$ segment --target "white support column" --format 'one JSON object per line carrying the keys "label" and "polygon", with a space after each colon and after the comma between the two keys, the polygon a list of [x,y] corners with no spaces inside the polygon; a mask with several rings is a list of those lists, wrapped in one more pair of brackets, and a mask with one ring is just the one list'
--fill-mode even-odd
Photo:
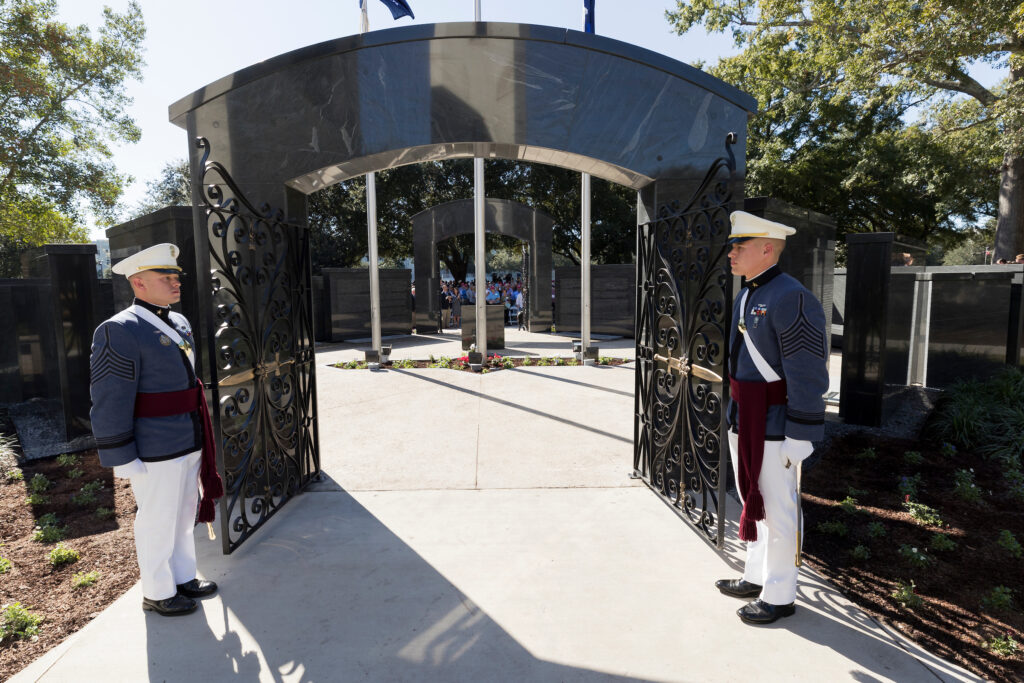
{"label": "white support column", "polygon": [[370,172],[366,177],[368,253],[370,284],[370,298],[371,330],[372,348],[379,353],[381,349],[380,294],[379,285],[379,278],[377,232],[377,222],[375,174]]}
{"label": "white support column", "polygon": [[475,0],[474,5],[474,21],[479,22],[481,21],[481,0]]}
{"label": "white support column", "polygon": [[590,276],[591,254],[591,175],[583,172],[581,195],[582,203],[581,232],[581,347],[584,353],[591,344],[590,340],[591,330],[591,280]]}
{"label": "white support column", "polygon": [[485,234],[485,196],[484,173],[484,158],[474,158],[474,233],[475,261],[475,283],[476,299],[475,306],[476,328],[476,346],[486,362],[487,352],[486,329],[486,269]]}

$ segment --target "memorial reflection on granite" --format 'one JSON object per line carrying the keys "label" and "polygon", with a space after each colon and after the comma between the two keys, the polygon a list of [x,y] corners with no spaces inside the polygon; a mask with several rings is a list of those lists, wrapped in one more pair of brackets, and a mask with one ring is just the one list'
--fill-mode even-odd
{"label": "memorial reflection on granite", "polygon": [[[554,219],[545,213],[521,203],[498,199],[487,199],[485,203],[484,220],[485,232],[517,238],[529,244],[529,264],[527,280],[528,330],[538,332],[550,330],[552,320],[550,302],[552,254],[551,245]],[[440,318],[440,271],[436,245],[459,234],[474,233],[473,199],[466,199],[444,203],[416,214],[412,217],[417,300],[416,327],[419,333],[438,331]]]}
{"label": "memorial reflection on granite", "polygon": [[[493,351],[505,348],[505,306],[492,304],[485,305],[486,317],[486,334],[487,352],[489,356]],[[469,350],[476,342],[476,304],[464,304],[462,308],[461,323],[461,342],[463,350]]]}

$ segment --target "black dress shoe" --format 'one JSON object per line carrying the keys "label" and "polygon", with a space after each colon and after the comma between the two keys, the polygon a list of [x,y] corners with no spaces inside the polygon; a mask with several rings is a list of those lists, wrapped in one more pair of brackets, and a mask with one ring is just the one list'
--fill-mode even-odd
{"label": "black dress shoe", "polygon": [[724,594],[740,598],[746,598],[757,597],[761,592],[763,586],[740,579],[725,579],[716,581],[715,586]]}
{"label": "black dress shoe", "polygon": [[179,616],[189,614],[195,611],[197,607],[197,603],[193,600],[180,594],[177,594],[170,598],[162,600],[154,600],[143,597],[142,609],[145,611],[154,611],[163,616]]}
{"label": "black dress shoe", "polygon": [[786,605],[773,605],[758,599],[737,610],[737,614],[745,623],[763,625],[772,623],[780,618],[791,616],[795,613],[795,606],[793,602]]}
{"label": "black dress shoe", "polygon": [[195,578],[183,584],[177,584],[178,594],[191,598],[197,599],[211,595],[217,591],[217,584],[211,581]]}

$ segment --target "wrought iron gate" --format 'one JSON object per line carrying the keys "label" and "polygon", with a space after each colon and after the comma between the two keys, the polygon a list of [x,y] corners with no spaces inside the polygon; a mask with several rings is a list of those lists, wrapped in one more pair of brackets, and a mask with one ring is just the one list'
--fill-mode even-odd
{"label": "wrought iron gate", "polygon": [[223,552],[232,552],[317,475],[320,469],[316,409],[309,236],[306,227],[285,223],[282,211],[264,205],[257,211],[242,194],[223,165],[209,160],[209,143],[201,137],[195,142],[202,151],[196,212],[201,215],[196,232],[197,260],[210,275],[210,290],[200,292],[208,342],[205,357],[210,370],[212,415],[226,493],[219,506]]}
{"label": "wrought iron gate", "polygon": [[723,547],[728,444],[724,441],[726,384],[720,381],[725,372],[730,322],[732,278],[726,256],[735,162],[731,147],[737,138],[731,133],[726,142],[726,154],[711,165],[702,183],[687,203],[673,202],[658,206],[655,218],[639,226],[637,255],[635,420],[634,425],[634,476],[642,479],[719,548]]}

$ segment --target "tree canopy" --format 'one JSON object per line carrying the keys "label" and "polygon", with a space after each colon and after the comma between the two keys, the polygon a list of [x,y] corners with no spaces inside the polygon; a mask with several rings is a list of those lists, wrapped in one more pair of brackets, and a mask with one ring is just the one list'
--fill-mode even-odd
{"label": "tree canopy", "polygon": [[123,15],[104,8],[103,22],[94,38],[87,25],[72,27],[55,20],[56,0],[0,0],[0,207],[0,247],[5,253],[55,240],[83,239],[87,234],[80,224],[87,205],[101,223],[116,219],[117,202],[128,179],[117,171],[112,162],[111,142],[137,142],[141,132],[126,112],[132,100],[125,94],[125,81],[141,77],[141,52],[145,29],[138,4],[131,2]]}
{"label": "tree canopy", "polygon": [[[756,96],[762,109],[751,125],[748,154],[751,188],[836,216],[841,231],[894,230],[942,241],[956,237],[955,230],[998,210],[998,229],[1003,251],[1023,248],[1024,232],[1024,84],[1024,6],[1013,0],[945,2],[922,0],[697,0],[679,3],[666,17],[680,35],[699,23],[712,32],[730,31],[743,53],[720,61],[709,71]],[[1008,68],[1008,77],[999,87],[987,88],[970,75],[970,67],[978,62]]]}

